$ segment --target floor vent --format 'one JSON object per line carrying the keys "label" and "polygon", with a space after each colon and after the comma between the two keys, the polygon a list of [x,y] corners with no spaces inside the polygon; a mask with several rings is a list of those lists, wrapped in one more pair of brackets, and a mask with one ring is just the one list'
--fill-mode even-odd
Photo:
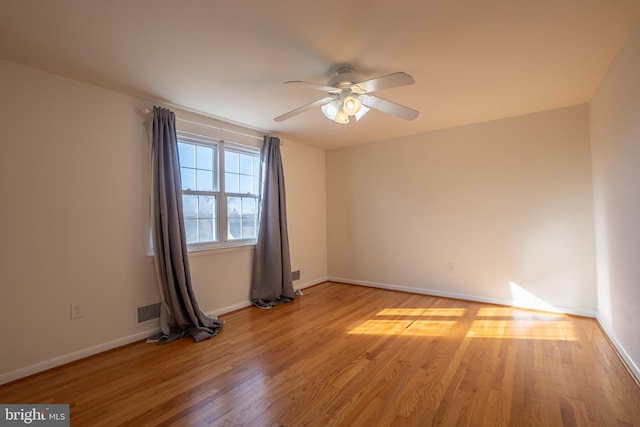
{"label": "floor vent", "polygon": [[160,317],[161,302],[143,306],[137,306],[137,322],[138,324],[146,322],[150,320],[156,319]]}

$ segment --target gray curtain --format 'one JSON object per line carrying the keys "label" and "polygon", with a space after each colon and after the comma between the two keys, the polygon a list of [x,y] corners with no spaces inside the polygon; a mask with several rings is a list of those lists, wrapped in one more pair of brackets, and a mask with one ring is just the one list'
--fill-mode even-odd
{"label": "gray curtain", "polygon": [[280,141],[278,137],[265,136],[261,157],[264,173],[264,178],[258,238],[255,250],[250,298],[254,305],[260,308],[267,309],[275,305],[290,301],[294,299],[286,215],[285,184],[280,151]]}
{"label": "gray curtain", "polygon": [[222,320],[208,318],[200,311],[192,287],[189,266],[183,214],[180,174],[175,123],[175,114],[170,110],[154,106],[153,115],[151,150],[151,162],[152,190],[151,197],[152,219],[152,235],[157,277],[162,300],[161,321],[162,334],[151,340],[166,343],[189,334],[197,342],[215,336],[222,326]]}

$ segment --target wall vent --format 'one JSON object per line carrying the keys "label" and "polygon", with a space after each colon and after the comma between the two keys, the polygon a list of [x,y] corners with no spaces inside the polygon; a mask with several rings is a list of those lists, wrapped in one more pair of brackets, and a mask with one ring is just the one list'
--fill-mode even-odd
{"label": "wall vent", "polygon": [[160,318],[161,303],[156,303],[137,307],[137,325],[151,320]]}
{"label": "wall vent", "polygon": [[300,279],[300,270],[295,270],[297,271],[292,271],[291,276],[292,274],[292,280],[295,281]]}

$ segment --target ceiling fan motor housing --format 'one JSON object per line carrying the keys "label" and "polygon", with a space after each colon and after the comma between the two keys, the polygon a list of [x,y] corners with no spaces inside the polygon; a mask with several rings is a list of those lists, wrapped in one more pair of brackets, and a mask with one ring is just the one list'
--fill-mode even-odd
{"label": "ceiling fan motor housing", "polygon": [[341,67],[336,70],[333,76],[331,76],[328,82],[329,86],[336,87],[342,89],[347,89],[351,87],[353,83],[359,81],[357,76],[354,71],[351,67]]}

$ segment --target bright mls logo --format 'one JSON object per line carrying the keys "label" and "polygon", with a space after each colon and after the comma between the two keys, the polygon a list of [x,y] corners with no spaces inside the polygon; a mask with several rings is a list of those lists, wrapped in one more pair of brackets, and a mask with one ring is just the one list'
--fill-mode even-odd
{"label": "bright mls logo", "polygon": [[24,404],[0,404],[0,426],[18,426],[22,425],[45,426],[56,426],[60,427],[64,426],[68,427],[70,425],[69,418],[69,404],[52,404],[48,405],[40,404],[36,405]]}

